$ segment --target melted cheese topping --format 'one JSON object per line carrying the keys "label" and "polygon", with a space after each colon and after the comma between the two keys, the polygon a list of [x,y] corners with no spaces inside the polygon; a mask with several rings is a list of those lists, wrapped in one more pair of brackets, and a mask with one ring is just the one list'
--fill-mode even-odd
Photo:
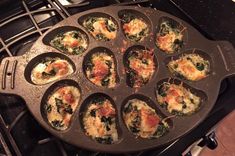
{"label": "melted cheese topping", "polygon": [[123,27],[125,34],[131,35],[135,35],[139,34],[142,30],[147,29],[148,26],[147,25],[144,21],[137,18],[136,18],[132,20],[128,23],[125,23],[123,26]]}
{"label": "melted cheese topping", "polygon": [[172,113],[176,112],[181,114],[188,115],[194,113],[199,107],[201,102],[201,98],[195,95],[189,90],[185,88],[181,85],[172,84],[164,82],[162,85],[159,89],[157,95],[157,99],[160,105],[166,105],[169,112]]}
{"label": "melted cheese topping", "polygon": [[157,35],[157,41],[156,41],[159,48],[160,49],[168,53],[173,53],[174,51],[174,41],[178,39],[178,40],[182,40],[183,35],[181,34],[177,34],[171,31],[170,30],[169,34],[165,35],[166,36]]}
{"label": "melted cheese topping", "polygon": [[93,83],[98,86],[105,86],[109,88],[115,87],[116,83],[116,77],[115,66],[113,56],[109,55],[106,53],[98,53],[100,52],[93,54],[90,59],[91,62],[93,66],[91,70],[87,68],[86,70],[86,74],[89,80]]}
{"label": "melted cheese topping", "polygon": [[73,73],[73,69],[71,64],[66,60],[65,60],[58,58],[50,58],[50,60],[37,64],[33,69],[31,73],[31,79],[34,84],[39,84],[39,85],[48,83],[59,79],[62,77],[68,76],[69,75]]}
{"label": "melted cheese topping", "polygon": [[[103,35],[110,40],[116,38],[117,31],[117,27],[112,20],[111,20],[107,18],[100,17],[98,18],[93,18],[96,20],[92,23],[93,30],[88,29],[89,31],[96,39],[101,40],[103,40],[98,38],[97,39],[97,35],[101,34]],[[111,25],[114,29],[115,30],[111,31],[108,29],[108,25]],[[83,25],[86,27],[88,26],[87,21],[84,21]]]}
{"label": "melted cheese topping", "polygon": [[46,106],[45,104],[45,109],[47,116],[47,118],[52,127],[53,127],[58,130],[65,130],[69,127],[71,119],[72,115],[73,117],[74,112],[77,107],[79,103],[80,97],[80,93],[79,89],[73,86],[66,86],[58,89],[53,93],[52,93],[48,99]]}
{"label": "melted cheese topping", "polygon": [[[135,71],[136,74],[134,80],[135,81],[133,87],[139,87],[148,82],[151,78],[155,70],[154,55],[152,51],[145,50],[141,50],[139,51],[135,51],[137,52],[133,53],[133,57],[131,54],[128,59],[129,63],[129,68]],[[127,73],[129,72],[128,70]],[[136,55],[137,53],[137,57]]]}
{"label": "melted cheese topping", "polygon": [[[139,136],[143,138],[147,138],[158,137],[160,136],[156,136],[158,129],[159,124],[161,121],[160,117],[157,114],[154,109],[147,105],[147,103],[141,100],[137,99],[131,99],[133,100],[129,100],[127,104],[125,105],[124,110],[123,117],[126,125],[129,130],[135,134],[133,135]],[[166,128],[168,127],[167,123],[163,123]]]}
{"label": "melted cheese topping", "polygon": [[83,124],[87,135],[91,137],[95,140],[101,143],[109,144],[114,142],[118,140],[118,135],[116,127],[116,120],[115,118],[116,112],[111,103],[108,99],[106,99],[103,101],[98,103],[92,102],[89,105],[85,114],[83,118]]}
{"label": "melted cheese topping", "polygon": [[200,55],[196,54],[187,54],[183,56],[176,60],[170,61],[168,65],[168,68],[173,72],[177,73],[181,75],[187,79],[192,81],[196,81],[200,80],[204,78],[208,75],[209,69],[209,61],[203,59]]}
{"label": "melted cheese topping", "polygon": [[178,50],[183,42],[183,38],[182,31],[180,32],[181,31],[177,28],[175,28],[173,29],[171,25],[167,22],[162,22],[160,26],[160,30],[157,34],[156,40],[156,44],[158,47],[158,48],[167,53],[173,53]]}

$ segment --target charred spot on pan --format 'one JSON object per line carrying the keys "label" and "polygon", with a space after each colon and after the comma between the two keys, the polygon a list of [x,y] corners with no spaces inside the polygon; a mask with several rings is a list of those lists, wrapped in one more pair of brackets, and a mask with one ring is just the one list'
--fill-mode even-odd
{"label": "charred spot on pan", "polygon": [[181,49],[184,43],[183,38],[183,32],[186,28],[181,25],[177,22],[172,19],[168,18],[162,18],[158,27],[158,31],[156,35],[156,44],[158,48],[168,54],[173,54],[171,53],[177,52]]}
{"label": "charred spot on pan", "polygon": [[[199,109],[202,102],[202,98],[199,96],[193,93],[192,92],[191,90],[184,87],[183,84],[177,84],[169,82],[164,82],[158,86],[157,95],[157,100],[159,104],[172,114],[181,116],[184,115],[190,115],[194,113]],[[161,93],[164,92],[164,94]]]}
{"label": "charred spot on pan", "polygon": [[148,25],[145,20],[141,18],[136,16],[135,14],[131,13],[126,13],[121,16],[122,26],[124,33],[128,40],[136,42],[140,42],[141,41],[147,36],[149,32],[149,28]]}
{"label": "charred spot on pan", "polygon": [[148,105],[145,101],[138,99],[133,98],[127,101],[128,102],[124,105],[123,112],[123,118],[125,123],[127,127],[135,136],[143,138],[148,138],[148,139],[161,137],[163,135],[168,131],[169,127],[168,123],[163,120],[162,119],[156,112],[153,108]]}
{"label": "charred spot on pan", "polygon": [[185,79],[192,81],[198,81],[203,79],[207,77],[210,71],[210,65],[209,61],[204,58],[198,54],[194,53],[190,53],[192,54],[186,54],[179,57],[178,59],[172,60],[167,64],[169,70],[175,75],[180,78]]}
{"label": "charred spot on pan", "polygon": [[91,55],[87,57],[87,60],[85,60],[84,67],[85,73],[88,79],[95,85],[110,88],[115,87],[117,82],[116,64],[114,62],[114,56],[105,52],[96,52]]}
{"label": "charred spot on pan", "polygon": [[125,71],[127,75],[127,84],[131,87],[136,88],[141,87],[149,82],[153,75],[155,71],[156,66],[155,62],[155,57],[153,53],[154,52],[147,49],[133,49],[129,51],[128,51],[126,55],[124,55],[124,59]]}
{"label": "charred spot on pan", "polygon": [[87,49],[88,45],[88,41],[87,36],[83,33],[79,31],[75,30],[71,31],[69,31],[62,33],[57,34],[50,42],[50,45],[59,50],[65,53],[71,54],[73,55],[77,55],[81,54]]}
{"label": "charred spot on pan", "polygon": [[87,17],[83,22],[82,24],[90,33],[96,40],[103,41],[109,41],[115,39],[116,37],[118,27],[117,26],[111,18],[103,17],[94,17],[90,16],[92,17]]}
{"label": "charred spot on pan", "polygon": [[74,86],[67,85],[58,88],[51,93],[45,101],[46,103],[44,107],[44,111],[46,115],[47,119],[51,126],[57,130],[65,130],[69,127],[71,120],[72,117],[76,108],[77,108],[80,98],[80,92],[78,88]]}
{"label": "charred spot on pan", "polygon": [[82,124],[85,131],[86,135],[90,136],[93,140],[95,140],[100,143],[105,144],[111,144],[117,141],[118,139],[118,135],[116,123],[116,111],[111,102],[109,98],[102,94],[100,94],[95,96],[88,100],[88,103],[86,103],[87,106],[84,111],[85,111],[84,115],[82,117]]}

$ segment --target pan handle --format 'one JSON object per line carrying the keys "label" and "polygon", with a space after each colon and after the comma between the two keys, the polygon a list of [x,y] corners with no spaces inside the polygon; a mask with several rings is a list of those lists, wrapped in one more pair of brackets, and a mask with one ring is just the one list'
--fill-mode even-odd
{"label": "pan handle", "polygon": [[230,42],[226,41],[217,41],[217,45],[216,45],[219,52],[223,61],[225,69],[225,77],[227,77],[235,74],[235,50],[233,46]]}
{"label": "pan handle", "polygon": [[20,80],[23,75],[24,77],[24,74],[17,72],[17,68],[19,68],[20,60],[20,56],[16,56],[18,57],[8,57],[3,59],[0,65],[0,93],[4,93],[13,94],[15,93],[15,87],[16,81]]}

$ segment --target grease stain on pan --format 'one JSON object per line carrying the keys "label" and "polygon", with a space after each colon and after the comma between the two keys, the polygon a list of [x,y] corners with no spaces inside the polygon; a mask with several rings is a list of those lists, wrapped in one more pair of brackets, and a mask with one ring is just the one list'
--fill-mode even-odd
{"label": "grease stain on pan", "polygon": [[55,53],[51,52],[49,53],[45,53],[38,56],[34,58],[30,61],[26,67],[25,72],[25,77],[27,81],[36,85],[41,85],[49,83],[57,80],[63,77],[65,77],[72,74],[75,70],[75,66],[73,62],[66,56],[59,53]]}
{"label": "grease stain on pan", "polygon": [[80,89],[78,85],[75,81],[71,80],[62,80],[52,85],[46,92],[43,98],[41,106],[41,111],[44,118],[48,123],[52,127],[57,130],[63,131],[69,128],[70,124],[71,124],[71,120],[74,114],[74,113],[78,106],[81,98],[81,94]]}

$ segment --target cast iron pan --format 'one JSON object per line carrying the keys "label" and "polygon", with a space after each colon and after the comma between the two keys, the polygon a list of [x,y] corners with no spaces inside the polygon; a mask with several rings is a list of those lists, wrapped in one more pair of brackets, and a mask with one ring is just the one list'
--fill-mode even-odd
{"label": "cast iron pan", "polygon": [[[226,77],[235,74],[235,51],[231,44],[225,41],[211,41],[202,36],[198,31],[188,24],[180,19],[166,13],[148,8],[115,6],[95,9],[83,12],[72,16],[62,21],[56,25],[39,38],[30,50],[23,56],[5,58],[2,62],[0,70],[1,76],[1,85],[0,92],[8,94],[16,94],[20,96],[25,100],[30,111],[40,124],[52,134],[65,141],[76,146],[92,150],[106,152],[116,153],[129,152],[148,149],[160,146],[169,143],[187,133],[199,124],[205,118],[212,108],[218,95],[221,81]],[[129,98],[134,97],[150,100],[155,109],[166,117],[172,115],[164,109],[160,107],[156,100],[155,92],[157,84],[167,81],[169,78],[176,83],[183,82],[183,85],[202,98],[203,102],[199,111],[190,116],[178,116],[169,120],[170,129],[168,133],[161,137],[156,139],[145,139],[137,138],[128,131],[123,121],[122,114],[122,107]],[[119,141],[113,144],[108,145],[98,143],[85,135],[81,122],[81,113],[86,105],[87,98],[99,95],[95,93],[103,93],[107,95],[112,99],[117,110],[117,125],[119,136]],[[42,104],[56,87],[67,84],[77,86],[81,92],[81,98],[80,103],[74,114],[69,128],[64,131],[60,131],[56,130],[49,125],[43,112],[43,108]],[[128,86],[124,69],[124,59],[123,49],[128,51],[133,48],[139,47],[145,47],[149,49],[154,49],[157,66],[155,73],[150,82],[137,90]],[[108,49],[115,56],[119,80],[118,84],[115,88],[111,89],[96,86],[89,81],[87,79],[83,72],[83,68],[82,64],[85,59],[87,54],[104,49]],[[211,69],[209,76],[202,80],[196,82],[192,82],[174,77],[165,66],[171,57],[175,58],[187,52],[194,51],[198,53],[210,61]],[[43,58],[48,56],[65,58],[70,61],[74,67],[75,71],[72,75],[68,76],[56,81],[43,85],[35,85],[30,80],[30,74],[33,67]],[[159,50],[154,43],[159,21],[165,18],[169,18],[188,28],[184,33],[184,45],[180,52],[170,55]],[[70,30],[78,29],[84,31],[87,35],[89,39],[89,45],[87,50],[81,55],[67,55],[50,46],[49,42],[58,32]],[[81,26],[80,21],[89,15],[98,16],[112,17],[118,25],[118,31],[116,39],[112,41],[97,41]],[[127,41],[122,31],[119,16],[121,13],[129,11],[133,13],[147,21],[149,25],[151,33],[142,42],[138,43]]]}

